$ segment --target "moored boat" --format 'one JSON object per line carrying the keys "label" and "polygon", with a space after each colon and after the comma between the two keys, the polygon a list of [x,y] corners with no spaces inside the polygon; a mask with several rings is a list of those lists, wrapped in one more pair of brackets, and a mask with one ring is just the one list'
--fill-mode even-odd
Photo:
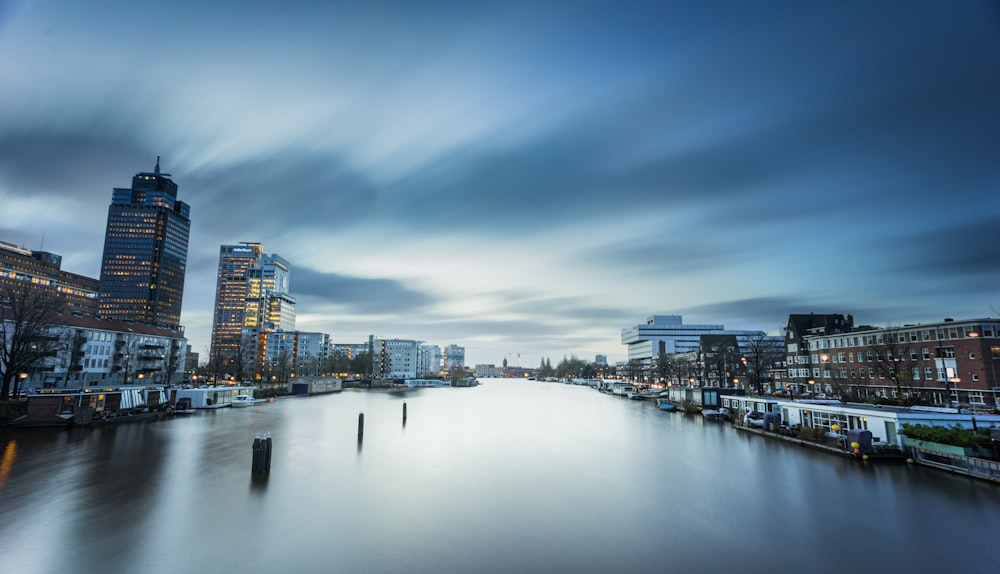
{"label": "moored boat", "polygon": [[250,396],[246,394],[239,394],[232,398],[231,405],[232,407],[236,408],[253,406],[256,401]]}
{"label": "moored boat", "polygon": [[669,399],[661,397],[657,399],[657,405],[660,410],[669,411],[676,411],[677,409],[676,405],[672,403]]}

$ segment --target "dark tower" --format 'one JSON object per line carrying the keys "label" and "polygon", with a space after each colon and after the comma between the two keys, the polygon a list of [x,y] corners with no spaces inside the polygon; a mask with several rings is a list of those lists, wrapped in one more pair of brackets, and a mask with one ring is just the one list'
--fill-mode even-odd
{"label": "dark tower", "polygon": [[161,173],[158,156],[154,172],[144,172],[134,175],[131,189],[115,188],[109,209],[101,271],[98,316],[103,319],[125,320],[177,329],[180,320],[190,228],[189,205],[177,200],[177,187],[168,174]]}

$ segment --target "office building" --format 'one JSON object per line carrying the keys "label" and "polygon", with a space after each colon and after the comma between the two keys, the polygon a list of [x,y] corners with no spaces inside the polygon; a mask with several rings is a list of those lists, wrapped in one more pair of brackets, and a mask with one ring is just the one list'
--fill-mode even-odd
{"label": "office building", "polygon": [[115,188],[108,215],[100,278],[98,315],[101,319],[130,321],[176,329],[180,322],[190,227],[189,206],[177,199],[177,187],[168,174],[161,173],[158,157],[154,172],[142,172],[133,177],[131,189]]}
{"label": "office building", "polygon": [[44,297],[58,300],[62,311],[90,317],[96,316],[98,307],[99,280],[61,270],[62,257],[56,254],[42,251],[36,251],[0,241],[0,289],[27,288]]}
{"label": "office building", "polygon": [[465,360],[465,348],[461,346],[452,344],[443,348],[443,370],[451,372],[453,368],[464,368]]}
{"label": "office building", "polygon": [[261,243],[245,242],[235,245],[221,245],[210,357],[227,374],[247,377],[254,373],[259,374],[265,363],[274,364],[287,346],[294,348],[294,338],[280,337],[269,338],[263,334],[278,332],[293,332],[295,327],[295,300],[288,292],[290,281],[290,268],[288,262],[277,254],[265,254]]}

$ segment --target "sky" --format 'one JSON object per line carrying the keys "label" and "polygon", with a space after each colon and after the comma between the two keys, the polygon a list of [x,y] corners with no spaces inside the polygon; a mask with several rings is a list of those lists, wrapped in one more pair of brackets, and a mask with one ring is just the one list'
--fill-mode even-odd
{"label": "sky", "polygon": [[990,1],[698,1],[288,1],[0,0],[0,240],[63,255],[63,270],[98,277],[111,192],[160,161],[191,208],[192,225],[182,319],[193,350],[207,356],[220,245],[251,241],[289,260],[299,330],[328,332],[337,343],[365,342],[369,335],[465,346],[467,362],[537,366],[543,357],[624,360],[621,331],[657,314],[681,314],[686,322],[779,333],[790,313],[850,313],[859,324],[894,325],[1000,315],[1000,4]]}

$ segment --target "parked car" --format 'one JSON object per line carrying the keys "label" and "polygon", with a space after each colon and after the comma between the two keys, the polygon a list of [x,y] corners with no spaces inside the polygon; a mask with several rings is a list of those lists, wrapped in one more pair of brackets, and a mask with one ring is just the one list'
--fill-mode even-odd
{"label": "parked car", "polygon": [[760,428],[764,428],[764,413],[760,412],[752,411],[747,413],[744,417],[744,423],[749,426]]}

